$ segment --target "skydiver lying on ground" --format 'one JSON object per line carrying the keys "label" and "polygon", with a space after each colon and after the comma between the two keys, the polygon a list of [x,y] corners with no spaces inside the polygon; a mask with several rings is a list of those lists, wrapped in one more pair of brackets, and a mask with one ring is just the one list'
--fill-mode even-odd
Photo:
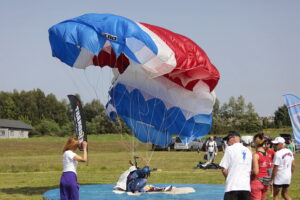
{"label": "skydiver lying on ground", "polygon": [[[173,186],[169,186],[164,188],[156,187],[151,185],[147,185],[146,186],[148,177],[150,177],[150,167],[148,166],[143,167],[145,168],[139,169],[134,166],[131,166],[130,168],[121,175],[116,186],[115,185],[115,189],[122,190],[129,192],[135,193],[136,192],[162,192],[171,191]],[[126,183],[123,182],[127,181],[126,182]]]}
{"label": "skydiver lying on ground", "polygon": [[151,185],[145,185],[147,184],[147,180],[150,176],[150,167],[148,166],[143,167],[145,168],[135,170],[131,172],[130,173],[127,178],[127,191],[129,191],[133,193],[136,192],[159,192],[170,191],[172,190],[172,186],[169,186],[165,188],[156,187]]}

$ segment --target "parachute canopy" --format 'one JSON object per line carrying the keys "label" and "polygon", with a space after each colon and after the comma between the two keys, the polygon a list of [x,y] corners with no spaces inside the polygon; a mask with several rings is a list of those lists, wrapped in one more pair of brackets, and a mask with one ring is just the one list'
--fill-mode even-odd
{"label": "parachute canopy", "polygon": [[204,136],[210,131],[212,122],[212,109],[216,97],[213,91],[217,84],[220,76],[218,71],[203,50],[189,38],[160,27],[144,23],[138,23],[124,17],[111,14],[87,14],[60,23],[53,26],[49,29],[49,38],[53,56],[58,58],[69,66],[83,69],[91,65],[103,67],[108,66],[112,68],[115,76],[111,90],[109,91],[110,99],[106,106],[107,113],[112,119],[119,115],[131,129],[134,135],[142,142],[149,142],[164,146],[170,143],[172,134],[177,134],[185,142]]}

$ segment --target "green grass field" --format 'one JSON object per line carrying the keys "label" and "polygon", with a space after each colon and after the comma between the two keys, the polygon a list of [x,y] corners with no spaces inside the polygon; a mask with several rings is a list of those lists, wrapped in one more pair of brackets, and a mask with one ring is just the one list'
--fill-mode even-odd
{"label": "green grass field", "polygon": [[[208,170],[194,169],[198,162],[203,159],[204,153],[190,152],[176,152],[178,151],[165,152],[151,151],[151,146],[147,144],[143,144],[136,141],[127,136],[113,135],[102,135],[98,136],[89,136],[89,161],[88,166],[82,163],[79,164],[78,171],[78,180],[81,185],[88,184],[112,184],[116,182],[120,174],[129,167],[128,162],[132,155],[132,147],[134,146],[136,150],[136,155],[142,157],[139,159],[141,167],[146,160],[151,159],[151,166],[159,169],[153,173],[149,179],[149,184],[164,183],[182,183],[205,184],[224,184],[225,181],[219,170]],[[55,137],[40,137],[42,138],[18,139],[0,140],[0,153],[1,157],[0,168],[0,199],[23,199],[25,200],[42,199],[42,194],[48,190],[59,187],[59,183],[62,167],[61,161],[62,147],[67,138]],[[296,167],[289,193],[295,199],[300,199],[300,153],[295,156],[296,162]],[[215,162],[219,162],[223,154],[219,153]]]}

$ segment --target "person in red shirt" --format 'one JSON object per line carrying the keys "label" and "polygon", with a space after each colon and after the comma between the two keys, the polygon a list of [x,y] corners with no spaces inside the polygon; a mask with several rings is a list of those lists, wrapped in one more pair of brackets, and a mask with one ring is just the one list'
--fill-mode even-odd
{"label": "person in red shirt", "polygon": [[270,182],[271,178],[269,174],[268,173],[268,169],[270,162],[268,155],[267,157],[266,146],[267,141],[266,139],[262,133],[260,133],[255,135],[253,140],[256,147],[256,152],[253,153],[252,168],[252,173],[250,185],[251,185],[251,199],[254,200],[262,200],[266,197]]}
{"label": "person in red shirt", "polygon": [[[273,171],[274,166],[273,161],[273,157],[274,159],[275,152],[272,147],[273,145],[271,141],[272,141],[272,138],[268,137],[267,140],[266,145],[266,149],[267,155],[269,159],[268,162],[269,162],[268,167],[268,175],[271,176]],[[269,189],[272,195],[273,191],[273,188],[272,183],[269,188]]]}
{"label": "person in red shirt", "polygon": [[266,147],[265,149],[267,153],[267,155],[269,159],[268,172],[269,176],[273,175],[272,174],[273,169],[274,167],[273,160],[275,153],[275,152],[272,148],[272,139],[267,138]]}

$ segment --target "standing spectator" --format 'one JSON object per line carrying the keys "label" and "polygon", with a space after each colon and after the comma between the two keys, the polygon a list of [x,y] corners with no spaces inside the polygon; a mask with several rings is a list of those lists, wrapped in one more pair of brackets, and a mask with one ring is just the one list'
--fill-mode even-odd
{"label": "standing spectator", "polygon": [[290,150],[294,155],[295,152],[295,147],[294,143],[290,140],[289,141],[288,139],[286,148]]}
{"label": "standing spectator", "polygon": [[79,156],[75,152],[79,145],[79,141],[78,141],[77,137],[73,136],[68,139],[68,140],[64,146],[63,151],[63,172],[61,176],[60,185],[60,199],[63,200],[79,200],[79,185],[77,181],[77,176],[76,169],[79,161],[80,162],[86,162],[87,160],[87,142],[84,141],[82,144],[83,150],[83,157]]}
{"label": "standing spectator", "polygon": [[[272,176],[272,174],[274,166],[273,161],[275,153],[275,152],[272,148],[272,142],[271,142],[272,140],[269,136],[267,139],[266,147],[266,151],[268,159],[268,175],[271,176]],[[273,187],[272,184],[268,187],[271,189],[269,189],[272,195],[273,191]]]}
{"label": "standing spectator", "polygon": [[288,188],[290,184],[293,171],[294,171],[295,165],[293,153],[288,149],[287,150],[284,146],[285,140],[281,137],[276,137],[272,142],[274,145],[276,151],[273,162],[274,163],[274,167],[272,175],[273,187],[273,196],[274,200],[279,200],[280,196],[279,194],[280,190],[282,188],[281,195],[285,200],[291,200],[291,198],[288,194]]}
{"label": "standing spectator", "polygon": [[251,188],[251,196],[252,200],[264,200],[267,194],[268,189],[270,184],[271,178],[268,173],[269,162],[270,162],[269,158],[267,155],[266,149],[266,145],[267,141],[263,133],[259,133],[254,136],[253,141],[254,143],[256,148],[256,152],[253,153],[252,158],[252,169],[251,184],[250,182]]}
{"label": "standing spectator", "polygon": [[224,137],[223,140],[222,147],[222,151],[225,152],[225,151],[228,146],[227,141],[227,137]]}
{"label": "standing spectator", "polygon": [[273,143],[272,145],[272,140],[271,138],[267,138],[266,147],[266,151],[268,158],[268,172],[269,176],[271,176],[273,171],[274,165],[273,166],[273,161],[275,153],[276,152],[272,149]]}
{"label": "standing spectator", "polygon": [[226,179],[225,191],[224,200],[250,200],[250,177],[251,169],[252,155],[251,151],[240,143],[240,134],[236,132],[230,131],[227,137],[227,144],[229,145],[226,149],[224,156],[221,161],[220,165],[222,168],[222,173]]}
{"label": "standing spectator", "polygon": [[215,155],[216,155],[218,150],[217,145],[218,144],[214,141],[214,137],[212,136],[211,135],[209,139],[206,143],[207,158],[208,162],[213,163],[214,161]]}

